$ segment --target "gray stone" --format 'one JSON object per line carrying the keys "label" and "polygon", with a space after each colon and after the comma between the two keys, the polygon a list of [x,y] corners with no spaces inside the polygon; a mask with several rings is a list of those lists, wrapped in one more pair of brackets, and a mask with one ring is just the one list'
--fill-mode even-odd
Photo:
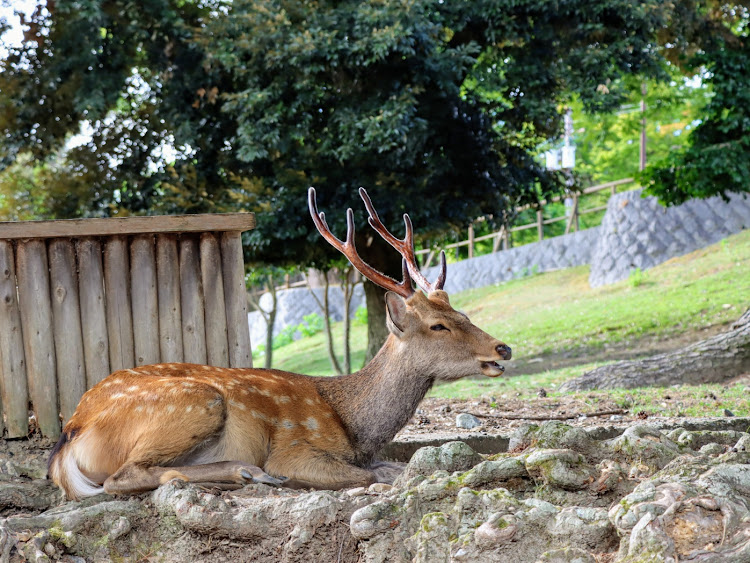
{"label": "gray stone", "polygon": [[401,487],[411,479],[419,475],[428,476],[440,470],[449,472],[470,470],[474,465],[482,461],[481,457],[465,443],[456,441],[457,442],[449,442],[438,447],[427,447],[421,448],[414,454],[401,475],[394,482],[394,486]]}
{"label": "gray stone", "polygon": [[462,413],[456,416],[456,427],[464,429],[472,429],[482,425],[482,421],[475,416],[468,413]]}

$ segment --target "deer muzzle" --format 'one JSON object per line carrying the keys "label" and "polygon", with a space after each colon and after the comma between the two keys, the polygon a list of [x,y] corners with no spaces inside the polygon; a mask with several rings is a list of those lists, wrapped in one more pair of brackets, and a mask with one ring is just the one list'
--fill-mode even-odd
{"label": "deer muzzle", "polygon": [[[505,370],[504,366],[498,364],[496,360],[482,360],[480,366],[482,374],[489,377],[496,377],[503,374]],[[501,360],[510,360],[512,356],[512,351],[510,347],[503,343],[496,345],[495,349]]]}

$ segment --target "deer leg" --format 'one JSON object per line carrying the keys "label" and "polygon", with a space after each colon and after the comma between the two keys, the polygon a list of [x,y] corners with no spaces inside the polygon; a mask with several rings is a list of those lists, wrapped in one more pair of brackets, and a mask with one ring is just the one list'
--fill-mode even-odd
{"label": "deer leg", "polygon": [[368,486],[376,481],[376,476],[372,471],[350,464],[334,454],[308,447],[287,448],[282,452],[274,451],[269,458],[264,467],[267,472],[273,474],[283,474],[289,478],[282,485],[288,488],[309,488],[335,490],[360,486]]}
{"label": "deer leg", "polygon": [[406,463],[397,462],[375,461],[370,465],[369,469],[374,472],[376,478],[376,482],[381,483],[392,484],[395,479],[401,474],[406,466]]}
{"label": "deer leg", "polygon": [[257,466],[240,462],[228,461],[190,466],[164,467],[158,466],[145,466],[132,463],[125,464],[115,473],[105,480],[104,485],[105,492],[112,494],[132,494],[152,490],[172,479],[176,478],[200,485],[221,487],[225,483],[231,488],[252,483],[261,483],[276,486],[284,484],[285,479],[278,479],[267,474]]}

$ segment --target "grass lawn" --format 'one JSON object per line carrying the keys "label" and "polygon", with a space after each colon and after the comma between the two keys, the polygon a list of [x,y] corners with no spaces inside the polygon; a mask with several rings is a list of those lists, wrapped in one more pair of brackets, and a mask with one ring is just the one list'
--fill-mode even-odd
{"label": "grass lawn", "polygon": [[[701,329],[726,324],[737,319],[750,304],[750,231],[744,231],[715,245],[672,260],[617,284],[594,289],[588,286],[589,267],[580,267],[531,276],[505,283],[460,293],[451,297],[453,306],[467,313],[475,324],[512,346],[515,357],[528,359],[559,354],[586,355],[589,363],[593,354],[608,347],[627,348],[645,340],[655,341],[687,334],[701,339]],[[497,379],[465,380],[437,387],[431,392],[433,396],[464,398],[503,392],[534,391],[541,386],[551,392],[562,381],[579,375],[594,365],[589,364],[531,375]],[[274,368],[314,375],[331,374],[323,333],[319,333],[274,350]],[[366,344],[366,326],[354,325],[352,332],[353,366],[362,366]],[[337,348],[341,349],[341,323],[333,327]]]}

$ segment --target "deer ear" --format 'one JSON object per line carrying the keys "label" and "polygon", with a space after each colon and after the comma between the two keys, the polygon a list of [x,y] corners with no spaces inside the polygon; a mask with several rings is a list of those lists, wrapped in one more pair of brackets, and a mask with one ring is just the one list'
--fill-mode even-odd
{"label": "deer ear", "polygon": [[405,332],[407,309],[406,303],[404,299],[394,292],[388,291],[385,295],[387,315],[387,325],[390,332],[399,337]]}

